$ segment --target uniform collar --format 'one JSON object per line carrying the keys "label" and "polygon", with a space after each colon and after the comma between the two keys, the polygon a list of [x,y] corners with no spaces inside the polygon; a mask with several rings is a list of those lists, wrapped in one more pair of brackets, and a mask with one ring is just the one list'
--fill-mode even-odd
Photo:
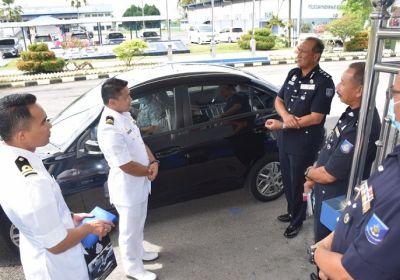
{"label": "uniform collar", "polygon": [[25,149],[20,148],[6,144],[5,142],[1,142],[0,145],[1,149],[12,157],[18,158],[16,157],[20,156],[24,157],[31,161],[37,161],[41,162],[41,159],[34,153]]}
{"label": "uniform collar", "polygon": [[352,109],[349,105],[346,109],[345,114],[346,112],[346,116],[352,117],[358,119],[360,108],[358,108]]}
{"label": "uniform collar", "polygon": [[312,75],[315,75],[320,68],[319,64],[317,64],[306,76],[302,77],[302,72],[301,68],[298,68],[297,73],[298,76],[301,80],[306,79],[310,79]]}
{"label": "uniform collar", "polygon": [[104,110],[105,114],[113,116],[113,117],[118,119],[121,118],[125,118],[130,116],[130,113],[129,112],[125,112],[121,113],[114,110],[106,106],[104,106]]}

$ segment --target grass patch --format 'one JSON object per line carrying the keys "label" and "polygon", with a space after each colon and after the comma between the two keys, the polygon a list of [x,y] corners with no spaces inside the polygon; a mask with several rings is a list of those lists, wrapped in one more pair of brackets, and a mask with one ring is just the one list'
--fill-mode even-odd
{"label": "grass patch", "polygon": [[11,60],[7,63],[7,65],[0,67],[1,70],[13,70],[17,69],[16,64],[16,63],[19,59],[20,58],[16,58]]}

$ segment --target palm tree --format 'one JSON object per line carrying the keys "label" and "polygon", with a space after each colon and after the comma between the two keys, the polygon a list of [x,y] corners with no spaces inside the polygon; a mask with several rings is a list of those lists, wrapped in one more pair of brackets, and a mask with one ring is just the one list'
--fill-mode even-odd
{"label": "palm tree", "polygon": [[2,12],[1,13],[2,20],[11,22],[15,21],[19,21],[21,20],[22,8],[21,6],[14,6],[14,0],[2,0],[2,4],[3,8],[1,8]]}
{"label": "palm tree", "polygon": [[70,2],[71,6],[76,8],[77,10],[77,16],[79,19],[79,8],[83,5],[81,4],[87,5],[87,1],[85,0],[70,0]]}

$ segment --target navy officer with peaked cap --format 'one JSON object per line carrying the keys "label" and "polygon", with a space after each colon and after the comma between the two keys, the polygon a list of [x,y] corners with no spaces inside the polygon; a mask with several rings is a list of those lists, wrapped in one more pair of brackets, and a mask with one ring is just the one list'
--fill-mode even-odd
{"label": "navy officer with peaked cap", "polygon": [[[312,246],[310,261],[314,261],[320,270],[319,275],[321,279],[361,279],[365,280],[374,279],[400,279],[400,244],[399,240],[400,232],[400,191],[399,187],[400,177],[400,146],[397,146],[392,153],[388,155],[383,164],[369,179],[360,185],[353,199],[349,201],[338,222],[334,232],[316,244]],[[395,124],[400,128],[400,72],[396,77],[393,88],[393,99],[390,106],[394,112]]]}
{"label": "navy officer with peaked cap", "polygon": [[291,70],[275,100],[275,107],[283,122],[272,119],[266,121],[265,126],[272,130],[279,130],[278,137],[279,155],[285,195],[288,203],[287,214],[279,215],[278,220],[282,222],[291,222],[283,234],[286,238],[294,238],[300,230],[305,217],[306,205],[303,201],[303,185],[305,181],[304,175],[305,169],[314,162],[318,151],[323,141],[325,117],[330,111],[331,102],[334,95],[334,84],[330,76],[319,67],[319,62],[324,46],[321,39],[310,37],[297,47],[297,61],[298,67]]}

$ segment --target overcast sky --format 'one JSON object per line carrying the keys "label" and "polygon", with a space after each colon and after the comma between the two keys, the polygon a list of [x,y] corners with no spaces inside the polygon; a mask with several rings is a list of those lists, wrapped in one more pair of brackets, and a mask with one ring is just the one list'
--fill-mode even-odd
{"label": "overcast sky", "polygon": [[[133,0],[129,1],[121,0],[87,0],[87,5],[109,4],[113,6],[114,12],[114,16],[122,16],[123,12],[132,4],[139,6],[143,5],[141,0]],[[22,8],[39,7],[43,7],[43,0],[15,0],[16,5],[22,6]],[[165,16],[166,8],[166,0],[143,0],[144,4],[154,5],[160,10],[161,14]],[[168,0],[168,10],[170,18],[179,18],[179,14],[177,8],[177,0]],[[46,2],[46,6],[61,6],[70,5],[70,1],[64,0],[51,0]]]}

